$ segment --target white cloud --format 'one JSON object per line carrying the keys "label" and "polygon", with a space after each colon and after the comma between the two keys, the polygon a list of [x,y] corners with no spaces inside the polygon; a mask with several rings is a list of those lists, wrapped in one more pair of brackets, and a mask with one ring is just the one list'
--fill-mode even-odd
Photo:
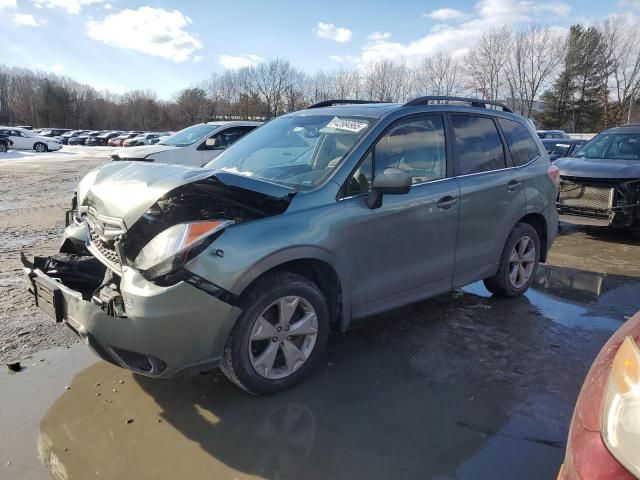
{"label": "white cloud", "polygon": [[64,70],[64,65],[60,64],[61,63],[57,63],[53,65],[52,65],[50,69],[52,71],[55,73],[59,74],[63,72]]}
{"label": "white cloud", "polygon": [[232,70],[247,67],[254,66],[265,61],[265,59],[256,55],[252,54],[248,54],[236,56],[221,54],[219,57],[219,63],[226,69]]}
{"label": "white cloud", "polygon": [[5,9],[13,8],[17,8],[16,0],[0,0],[0,10]]}
{"label": "white cloud", "polygon": [[623,7],[640,8],[640,0],[620,0],[617,4],[621,7]]}
{"label": "white cloud", "polygon": [[204,57],[201,55],[197,55],[193,57],[192,62],[195,63],[200,63],[203,59]]}
{"label": "white cloud", "polygon": [[446,51],[456,55],[460,55],[476,42],[484,32],[506,25],[514,25],[544,20],[544,14],[567,15],[570,11],[570,7],[566,4],[559,1],[541,2],[534,0],[479,0],[475,5],[475,14],[461,23],[454,26],[439,24],[432,28],[425,36],[406,43],[385,40],[367,43],[363,48],[359,63],[364,64],[381,59],[393,59],[404,58],[409,63],[418,61],[439,51]]}
{"label": "white cloud", "polygon": [[329,55],[329,60],[336,63],[346,63],[355,64],[359,63],[360,58],[356,56],[350,55],[341,56],[339,55],[331,55],[330,57]]}
{"label": "white cloud", "polygon": [[371,41],[380,41],[385,40],[391,37],[393,35],[389,32],[379,32],[377,31],[372,33],[366,38]]}
{"label": "white cloud", "polygon": [[169,11],[159,8],[145,6],[135,10],[128,9],[109,15],[101,21],[91,21],[87,23],[87,32],[90,38],[112,46],[134,50],[151,55],[161,57],[176,62],[182,62],[190,59],[193,52],[203,47],[201,41],[184,29],[192,23],[191,19],[177,10]]}
{"label": "white cloud", "polygon": [[84,6],[92,4],[102,3],[104,0],[31,0],[37,8],[58,8],[65,9],[67,13],[74,14],[79,14]]}
{"label": "white cloud", "polygon": [[113,6],[111,3],[107,3],[105,4],[104,5],[104,9],[107,10],[112,10]]}
{"label": "white cloud", "polygon": [[350,41],[352,37],[352,31],[347,28],[341,27],[337,27],[333,24],[318,22],[317,27],[313,30],[318,38],[336,41],[336,42],[340,43],[344,43]]}
{"label": "white cloud", "polygon": [[34,16],[29,14],[21,14],[17,13],[13,15],[13,23],[17,25],[35,27],[39,25]]}
{"label": "white cloud", "polygon": [[423,16],[429,18],[442,21],[451,20],[461,20],[467,17],[463,12],[458,10],[450,8],[441,8],[431,12],[423,14]]}

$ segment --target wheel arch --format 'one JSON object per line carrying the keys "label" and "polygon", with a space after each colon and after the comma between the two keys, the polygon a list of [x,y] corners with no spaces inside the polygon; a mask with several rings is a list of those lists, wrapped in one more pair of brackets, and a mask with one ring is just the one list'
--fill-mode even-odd
{"label": "wheel arch", "polygon": [[545,217],[541,214],[537,213],[529,213],[520,219],[518,223],[525,223],[531,225],[536,231],[540,240],[540,246],[541,250],[540,255],[540,261],[544,263],[546,261],[548,252],[548,240],[547,225]]}
{"label": "wheel arch", "polygon": [[234,290],[241,290],[239,296],[245,295],[250,287],[266,275],[279,271],[288,271],[303,276],[316,284],[326,298],[331,316],[331,322],[341,331],[346,331],[351,320],[349,296],[345,290],[346,286],[344,275],[340,271],[334,258],[329,252],[313,248],[301,248],[279,252],[263,260],[252,267],[248,273],[241,278]]}

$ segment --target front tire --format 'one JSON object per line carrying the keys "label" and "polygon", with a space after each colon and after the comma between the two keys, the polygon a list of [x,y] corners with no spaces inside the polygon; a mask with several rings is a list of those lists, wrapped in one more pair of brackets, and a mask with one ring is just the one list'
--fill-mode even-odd
{"label": "front tire", "polygon": [[48,149],[45,143],[37,142],[33,147],[36,152],[41,153],[47,152]]}
{"label": "front tire", "polygon": [[302,380],[314,367],[326,346],[330,326],[329,311],[325,297],[316,285],[305,277],[289,272],[277,272],[266,276],[255,283],[241,301],[240,307],[243,311],[227,339],[220,368],[232,382],[252,394],[270,394],[285,390]]}
{"label": "front tire", "polygon": [[0,153],[6,153],[8,151],[8,147],[6,143],[4,142],[0,142]]}
{"label": "front tire", "polygon": [[519,296],[526,292],[533,281],[537,272],[540,255],[540,242],[537,230],[527,223],[518,223],[514,228],[508,238],[501,256],[498,271],[494,276],[484,280],[485,287],[496,296],[509,298]]}

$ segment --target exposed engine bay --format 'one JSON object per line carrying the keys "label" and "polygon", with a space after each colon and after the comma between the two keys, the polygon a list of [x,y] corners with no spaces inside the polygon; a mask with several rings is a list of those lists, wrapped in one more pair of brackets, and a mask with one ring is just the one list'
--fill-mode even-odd
{"label": "exposed engine bay", "polygon": [[86,238],[80,242],[69,239],[63,244],[58,255],[50,257],[36,257],[34,265],[48,275],[74,290],[81,292],[84,298],[99,306],[110,316],[126,317],[125,305],[120,290],[120,281],[123,265],[135,268],[145,277],[160,286],[168,286],[183,280],[188,281],[197,287],[219,297],[225,297],[229,292],[219,291],[200,277],[196,278],[181,267],[199,254],[224,232],[224,228],[208,236],[195,246],[175,257],[162,275],[136,268],[135,262],[142,249],[161,233],[176,225],[202,221],[228,221],[228,226],[284,213],[295,193],[285,189],[285,194],[279,197],[224,183],[214,175],[204,179],[180,186],[163,195],[127,230],[121,221],[100,215],[93,200],[92,195],[88,195],[82,205],[78,205],[74,196],[75,226],[86,226]]}

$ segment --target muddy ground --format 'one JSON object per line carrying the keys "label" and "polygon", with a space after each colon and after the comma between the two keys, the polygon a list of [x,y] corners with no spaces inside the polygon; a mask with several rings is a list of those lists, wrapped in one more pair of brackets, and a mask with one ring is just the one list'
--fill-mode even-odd
{"label": "muddy ground", "polygon": [[0,167],[0,344],[2,359],[30,357],[17,375],[0,370],[3,407],[0,411],[0,435],[0,479],[148,479],[328,479],[484,479],[553,479],[563,458],[567,431],[574,403],[587,370],[604,342],[627,318],[640,309],[640,240],[627,234],[564,225],[546,266],[541,268],[532,289],[519,299],[493,299],[480,284],[356,323],[345,335],[333,335],[323,362],[308,381],[280,395],[260,398],[249,397],[217,373],[199,374],[163,381],[147,379],[99,361],[71,336],[32,307],[19,272],[19,249],[46,254],[57,247],[64,212],[77,179],[103,160],[77,155],[54,161],[14,159]]}
{"label": "muddy ground", "polygon": [[101,147],[64,147],[63,151],[44,154],[13,152],[0,155],[0,363],[20,359],[37,351],[53,347],[73,344],[77,338],[65,329],[56,328],[49,318],[34,306],[31,298],[25,289],[26,284],[22,278],[20,256],[21,250],[30,255],[55,253],[60,245],[61,233],[64,227],[64,211],[70,207],[71,199],[77,183],[87,172],[108,160],[109,150]]}

